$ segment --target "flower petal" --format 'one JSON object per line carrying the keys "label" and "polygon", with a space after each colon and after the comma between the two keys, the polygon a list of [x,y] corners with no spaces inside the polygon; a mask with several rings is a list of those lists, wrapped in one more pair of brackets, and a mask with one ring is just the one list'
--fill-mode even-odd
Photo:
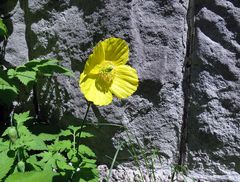
{"label": "flower petal", "polygon": [[103,62],[104,60],[105,55],[103,47],[102,42],[100,42],[94,47],[93,52],[89,57],[85,65],[84,71],[85,73],[89,73],[91,71],[94,75],[96,71],[96,74],[98,70],[94,69],[95,68],[99,66],[99,64]]}
{"label": "flower petal", "polygon": [[110,91],[119,98],[126,98],[131,95],[137,90],[138,84],[138,78],[137,73],[135,69],[127,65],[120,65],[115,68],[115,75],[112,84],[110,88]]}
{"label": "flower petal", "polygon": [[102,43],[105,54],[105,60],[113,62],[116,65],[123,65],[127,63],[129,56],[129,49],[128,45],[125,40],[123,40],[119,38],[109,38],[101,42]]}
{"label": "flower petal", "polygon": [[112,94],[109,90],[104,92],[100,90],[96,87],[96,82],[97,76],[95,75],[88,75],[84,73],[83,72],[80,76],[79,86],[80,86],[81,91],[84,95],[87,100],[92,102],[96,105],[97,105],[101,106],[110,104],[112,101]]}

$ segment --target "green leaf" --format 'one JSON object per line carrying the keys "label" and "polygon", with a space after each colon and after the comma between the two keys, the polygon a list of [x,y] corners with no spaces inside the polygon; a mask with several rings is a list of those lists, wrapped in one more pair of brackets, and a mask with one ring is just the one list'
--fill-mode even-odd
{"label": "green leaf", "polygon": [[60,135],[56,134],[52,134],[42,133],[38,135],[38,138],[44,141],[52,141],[56,139],[58,139],[56,138]]}
{"label": "green leaf", "polygon": [[99,177],[98,172],[98,170],[97,169],[85,168],[81,168],[79,172],[76,172],[73,178],[73,181],[86,182],[84,181],[89,182],[98,182],[99,180],[98,175]]}
{"label": "green leaf", "polygon": [[25,62],[25,67],[29,68],[27,69],[31,69],[37,71],[38,71],[38,67],[41,66],[51,64],[57,64],[59,61],[55,59],[48,59],[44,60],[34,59],[36,60],[32,60],[26,63]]}
{"label": "green leaf", "polygon": [[42,169],[38,164],[37,156],[36,155],[32,155],[25,161],[32,166],[36,171],[41,171]]}
{"label": "green leaf", "polygon": [[65,162],[61,161],[57,161],[57,164],[58,168],[62,169],[63,170],[75,170],[75,168],[74,167],[69,165]]}
{"label": "green leaf", "polygon": [[0,152],[1,152],[5,151],[9,149],[10,141],[9,140],[3,141],[2,137],[0,140]]}
{"label": "green leaf", "polygon": [[14,116],[14,118],[18,125],[21,125],[25,122],[33,118],[28,115],[30,114],[29,111],[28,111],[26,112],[25,112],[18,114],[15,113]]}
{"label": "green leaf", "polygon": [[81,127],[78,127],[70,125],[69,127],[68,125],[68,129],[69,129],[76,133]]}
{"label": "green leaf", "polygon": [[36,136],[34,136],[33,138],[32,136],[32,141],[26,142],[25,141],[25,145],[26,145],[28,150],[36,150],[40,151],[43,150],[47,150],[47,146],[45,144],[41,139]]}
{"label": "green leaf", "polygon": [[72,145],[71,141],[69,140],[64,140],[60,141],[55,141],[53,145],[52,146],[52,150],[55,151],[64,152],[62,151],[70,150]]}
{"label": "green leaf", "polygon": [[85,131],[81,132],[81,138],[87,138],[94,137],[94,135],[88,132],[83,132]]}
{"label": "green leaf", "polygon": [[67,76],[74,76],[73,72],[66,68],[57,64],[59,61],[55,59],[48,59],[44,60],[35,60],[29,61],[29,62],[25,64],[25,67],[29,69],[27,70],[33,70],[37,71],[45,76],[51,76],[55,73],[59,73],[63,74]]}
{"label": "green leaf", "polygon": [[[23,84],[27,86],[30,83],[32,83],[36,81],[37,74],[36,71],[32,70],[28,70],[25,66],[19,66],[21,67],[17,67],[15,73],[15,77],[17,77]],[[9,73],[10,74],[12,71]]]}
{"label": "green leaf", "polygon": [[52,182],[54,176],[58,175],[58,173],[55,173],[51,171],[40,171],[42,172],[37,171],[33,171],[31,172],[19,173],[15,173],[9,176],[6,180],[6,182],[44,182]]}
{"label": "green leaf", "polygon": [[72,157],[76,155],[75,151],[74,150],[70,150],[67,154],[67,156],[69,160],[73,158]]}
{"label": "green leaf", "polygon": [[81,144],[81,146],[80,144],[78,149],[79,153],[85,156],[91,157],[95,158],[96,156],[94,152],[88,147],[85,145]]}
{"label": "green leaf", "polygon": [[66,158],[62,155],[59,153],[46,152],[42,152],[42,153],[35,155],[38,157],[36,158],[41,158],[40,160],[35,163],[35,165],[41,166],[40,167],[44,170],[48,170],[57,169],[56,161],[57,163],[57,161],[61,161],[65,162],[66,160]]}
{"label": "green leaf", "polygon": [[10,78],[14,78],[16,75],[16,71],[13,69],[9,69],[7,73],[8,77]]}
{"label": "green leaf", "polygon": [[0,19],[0,37],[2,37],[6,38],[8,33],[6,25],[4,24],[1,18]]}
{"label": "green leaf", "polygon": [[9,79],[7,74],[6,71],[2,70],[0,66],[0,103],[3,104],[11,104],[12,102],[16,97],[18,93],[18,90],[15,83],[11,80]]}
{"label": "green leaf", "polygon": [[6,175],[12,167],[15,159],[15,154],[13,157],[9,157],[8,155],[8,151],[3,151],[5,152],[1,152],[0,155],[0,180],[6,176]]}
{"label": "green leaf", "polygon": [[48,76],[52,76],[54,72],[55,73],[59,73],[64,74],[64,75],[73,77],[74,76],[73,72],[68,69],[58,65],[49,65],[51,64],[47,65],[39,66],[38,69],[43,75]]}
{"label": "green leaf", "polygon": [[72,136],[74,134],[69,130],[61,130],[60,134],[58,135],[63,136]]}
{"label": "green leaf", "polygon": [[83,158],[82,162],[80,167],[83,168],[97,168],[96,161],[95,159],[91,159]]}
{"label": "green leaf", "polygon": [[1,75],[3,74],[0,74],[0,90],[9,90],[15,93],[16,94],[18,94],[18,91],[16,87],[8,82],[7,79],[3,79],[5,78]]}

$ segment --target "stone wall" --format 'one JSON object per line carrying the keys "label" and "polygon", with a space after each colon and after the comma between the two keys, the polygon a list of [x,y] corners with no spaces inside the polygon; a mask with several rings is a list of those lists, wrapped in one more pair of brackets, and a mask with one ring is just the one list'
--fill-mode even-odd
{"label": "stone wall", "polygon": [[[59,76],[44,82],[40,96],[42,118],[56,122],[61,126],[80,121],[86,109],[86,102],[78,87],[78,79],[87,58],[98,41],[111,37],[119,37],[126,40],[129,44],[131,53],[129,62],[138,72],[140,83],[138,91],[132,96],[127,99],[121,100],[115,99],[111,105],[104,107],[92,107],[88,121],[96,122],[113,123],[123,125],[149,148],[158,148],[163,158],[159,168],[161,180],[167,180],[171,172],[171,167],[175,164],[187,164],[189,168],[189,177],[199,179],[211,181],[240,181],[240,131],[239,127],[240,119],[240,84],[239,80],[240,70],[240,2],[236,0],[124,0],[17,0],[10,1],[0,0],[0,11],[2,15],[10,14],[10,18],[4,19],[10,30],[10,35],[6,48],[4,64],[19,65],[30,59],[39,58],[55,58],[62,60],[61,64],[73,70],[75,74],[75,79]],[[120,140],[127,140],[127,134],[119,129],[109,126],[102,126],[94,130],[97,140],[92,144],[98,156],[101,164],[111,164],[105,155],[113,156],[115,150],[114,145]],[[121,166],[131,168],[132,164],[129,156],[123,150],[118,156]],[[125,181],[124,176],[116,181]],[[122,173],[115,172],[115,176]]]}

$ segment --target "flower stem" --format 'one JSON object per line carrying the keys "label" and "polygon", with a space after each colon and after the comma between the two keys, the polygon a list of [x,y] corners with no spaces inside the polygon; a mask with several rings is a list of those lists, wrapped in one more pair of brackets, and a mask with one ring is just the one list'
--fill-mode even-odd
{"label": "flower stem", "polygon": [[81,132],[82,134],[83,127],[87,117],[91,104],[89,101],[88,104],[86,112],[83,120],[80,127],[79,140],[81,137]]}
{"label": "flower stem", "polygon": [[77,146],[76,144],[77,149],[77,153],[78,153],[79,147],[78,147],[80,144],[81,135],[85,121],[86,121],[87,115],[89,111],[91,104],[89,101],[88,104],[86,112],[83,120],[80,127],[79,138],[77,141]]}

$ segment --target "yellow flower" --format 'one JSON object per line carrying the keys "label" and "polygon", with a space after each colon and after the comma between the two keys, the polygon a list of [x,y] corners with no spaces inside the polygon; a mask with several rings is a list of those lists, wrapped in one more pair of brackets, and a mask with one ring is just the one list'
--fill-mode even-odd
{"label": "yellow flower", "polygon": [[112,102],[113,94],[121,99],[126,98],[131,95],[137,90],[138,84],[138,78],[137,73],[135,69],[125,64],[127,63],[129,56],[129,49],[127,43],[123,40],[119,38],[109,38],[105,40],[98,43],[89,57],[85,65],[84,71],[81,73],[79,82],[80,88],[87,100],[92,102],[96,105],[101,106],[110,104]]}

